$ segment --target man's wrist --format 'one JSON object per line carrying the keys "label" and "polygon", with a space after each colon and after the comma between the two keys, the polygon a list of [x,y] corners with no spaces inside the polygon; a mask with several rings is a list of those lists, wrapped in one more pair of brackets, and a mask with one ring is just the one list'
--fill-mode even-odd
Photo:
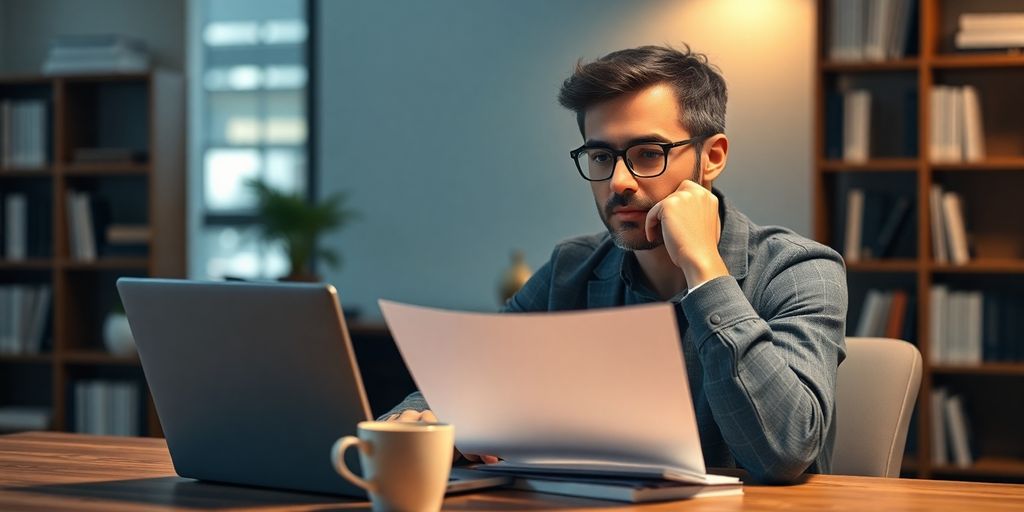
{"label": "man's wrist", "polygon": [[693,289],[701,285],[718,277],[729,275],[728,269],[724,261],[716,250],[713,255],[707,258],[703,261],[684,266],[683,270],[687,283],[689,289]]}

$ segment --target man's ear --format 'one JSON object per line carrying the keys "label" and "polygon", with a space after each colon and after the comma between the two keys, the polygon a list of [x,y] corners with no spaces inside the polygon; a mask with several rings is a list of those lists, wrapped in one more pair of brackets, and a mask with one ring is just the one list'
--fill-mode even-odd
{"label": "man's ear", "polygon": [[717,134],[705,140],[702,150],[703,181],[702,185],[708,188],[710,188],[712,182],[716,180],[726,167],[728,150],[728,140],[726,134]]}

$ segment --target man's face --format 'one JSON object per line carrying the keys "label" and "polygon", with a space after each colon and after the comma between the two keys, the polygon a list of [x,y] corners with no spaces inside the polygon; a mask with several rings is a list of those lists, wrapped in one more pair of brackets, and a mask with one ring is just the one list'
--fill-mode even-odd
{"label": "man's face", "polygon": [[[628,170],[623,159],[619,158],[611,178],[605,181],[591,182],[597,208],[604,223],[618,246],[627,250],[650,250],[663,244],[662,240],[648,241],[645,234],[646,213],[657,203],[675,191],[684,180],[692,178],[696,154],[690,144],[672,149],[669,153],[667,168],[662,175],[651,178],[636,178]],[[620,150],[631,143],[641,141],[674,142],[690,138],[690,133],[680,124],[681,114],[675,93],[668,84],[659,84],[597,105],[586,111],[584,126],[587,145],[605,145]]]}

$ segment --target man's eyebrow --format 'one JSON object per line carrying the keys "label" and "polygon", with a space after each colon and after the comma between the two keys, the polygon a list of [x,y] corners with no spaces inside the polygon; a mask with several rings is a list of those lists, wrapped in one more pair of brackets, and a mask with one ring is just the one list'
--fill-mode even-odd
{"label": "man's eyebrow", "polygon": [[[674,142],[662,135],[653,133],[651,134],[641,135],[628,140],[623,147],[638,143],[646,142],[669,143]],[[585,143],[586,146],[591,147],[614,147],[614,145],[606,141],[595,139],[588,139]]]}

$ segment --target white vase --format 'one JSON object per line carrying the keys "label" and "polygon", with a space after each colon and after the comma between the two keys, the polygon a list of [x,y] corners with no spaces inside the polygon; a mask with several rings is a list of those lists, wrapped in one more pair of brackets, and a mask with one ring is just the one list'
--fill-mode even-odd
{"label": "white vase", "polygon": [[117,355],[133,355],[137,352],[133,336],[126,315],[122,313],[110,313],[107,317],[104,324],[103,333],[104,343],[109,353]]}

